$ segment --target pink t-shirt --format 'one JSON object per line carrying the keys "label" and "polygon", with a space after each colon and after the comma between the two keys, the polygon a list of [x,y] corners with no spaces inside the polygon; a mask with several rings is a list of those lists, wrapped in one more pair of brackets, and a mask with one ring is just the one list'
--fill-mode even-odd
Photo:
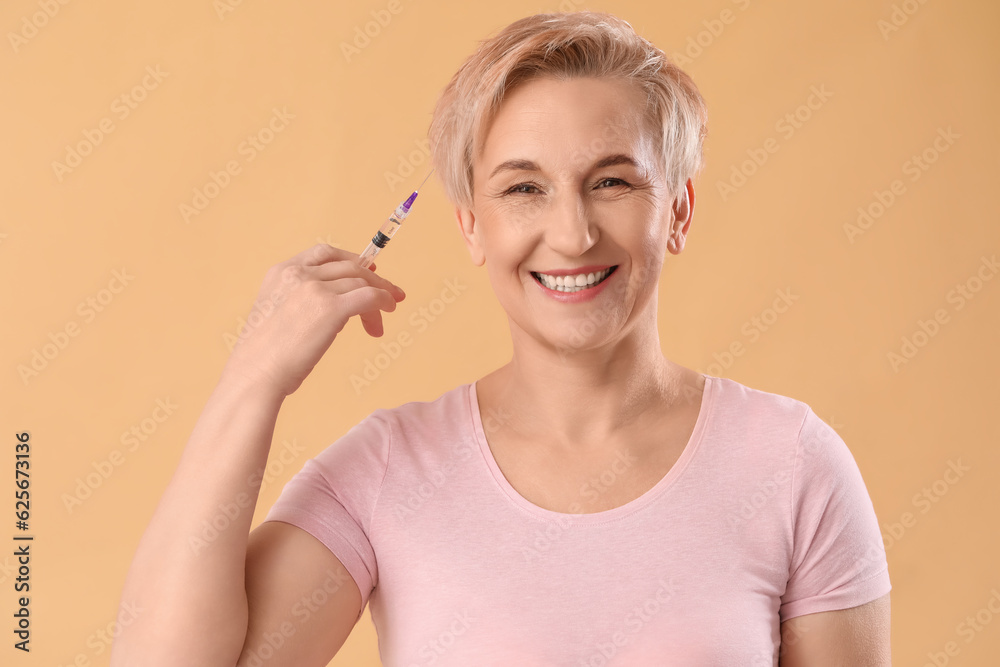
{"label": "pink t-shirt", "polygon": [[580,488],[580,515],[548,511],[526,500],[506,481],[489,449],[485,434],[504,425],[505,414],[480,414],[474,383],[458,386],[434,400],[377,409],[313,458],[288,482],[266,518],[297,525],[322,541],[344,564],[370,605],[384,667],[435,665],[600,667],[607,665],[777,665],[780,622],[799,615],[858,606],[887,594],[891,588],[884,548],[874,509],[856,462],[843,440],[802,401],[744,386],[734,380],[707,375],[700,411],[691,439],[672,469],[648,492],[621,507],[593,513],[586,507],[633,462],[623,454],[608,460],[606,471]]}

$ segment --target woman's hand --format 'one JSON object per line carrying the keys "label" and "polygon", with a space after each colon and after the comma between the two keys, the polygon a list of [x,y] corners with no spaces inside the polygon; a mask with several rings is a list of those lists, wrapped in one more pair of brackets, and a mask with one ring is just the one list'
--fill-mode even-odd
{"label": "woman's hand", "polygon": [[381,311],[391,312],[406,295],[399,287],[374,273],[375,264],[363,269],[358,262],[360,255],[325,244],[319,244],[287,260],[271,267],[266,273],[260,292],[242,333],[227,363],[223,374],[254,383],[264,383],[285,397],[294,392],[316,365],[351,316],[359,314],[366,332],[377,337],[383,334]]}

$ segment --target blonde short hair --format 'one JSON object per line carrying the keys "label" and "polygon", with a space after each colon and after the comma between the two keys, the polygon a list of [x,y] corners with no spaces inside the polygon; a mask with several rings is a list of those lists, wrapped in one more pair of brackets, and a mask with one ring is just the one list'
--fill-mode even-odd
{"label": "blonde short hair", "polygon": [[485,139],[485,132],[496,115],[506,94],[519,84],[537,77],[550,76],[562,79],[586,76],[620,78],[634,83],[647,94],[646,115],[656,135],[656,144],[669,190],[675,196],[703,167],[703,145],[707,130],[707,106],[692,79],[668,59],[664,52],[636,33],[629,23],[605,12],[582,11],[562,13],[540,13],[517,20],[492,37],[481,41],[479,46],[454,75],[436,102],[428,133],[431,159],[451,203],[471,209],[473,196],[473,158],[481,152]]}

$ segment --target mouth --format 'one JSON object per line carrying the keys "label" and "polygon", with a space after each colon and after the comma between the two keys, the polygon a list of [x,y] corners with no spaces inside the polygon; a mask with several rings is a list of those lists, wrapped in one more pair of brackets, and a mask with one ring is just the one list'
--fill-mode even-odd
{"label": "mouth", "polygon": [[608,278],[619,266],[615,265],[601,271],[592,273],[564,276],[552,276],[536,272],[531,272],[532,277],[543,286],[551,290],[568,293],[572,293],[594,288]]}

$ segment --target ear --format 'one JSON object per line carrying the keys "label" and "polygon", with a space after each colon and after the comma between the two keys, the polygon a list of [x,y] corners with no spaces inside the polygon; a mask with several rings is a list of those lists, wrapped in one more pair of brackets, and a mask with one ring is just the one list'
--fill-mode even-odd
{"label": "ear", "polygon": [[673,203],[673,221],[668,242],[668,250],[673,254],[677,255],[683,250],[685,241],[693,216],[695,201],[695,195],[692,180],[688,179],[683,190]]}
{"label": "ear", "polygon": [[460,231],[466,244],[473,262],[477,266],[481,266],[485,263],[485,259],[478,227],[476,224],[475,213],[471,210],[462,208],[456,205],[455,210],[456,220]]}

